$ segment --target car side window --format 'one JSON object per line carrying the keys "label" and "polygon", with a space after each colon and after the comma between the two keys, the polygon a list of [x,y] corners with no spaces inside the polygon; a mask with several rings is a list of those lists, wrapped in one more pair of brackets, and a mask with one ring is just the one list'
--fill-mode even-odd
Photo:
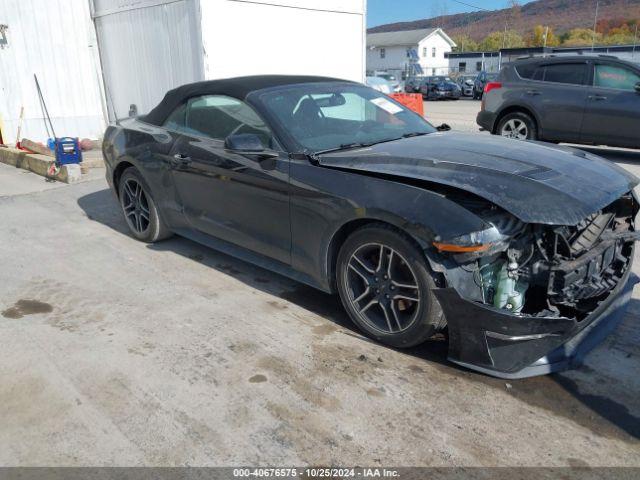
{"label": "car side window", "polygon": [[538,66],[535,70],[534,74],[533,72],[532,80],[538,81],[542,81],[544,80],[545,68],[544,66]]}
{"label": "car side window", "polygon": [[183,132],[186,127],[186,104],[182,104],[173,111],[170,115],[165,121],[163,125],[165,128],[179,132]]}
{"label": "car side window", "polygon": [[202,136],[217,140],[223,141],[232,134],[254,134],[258,136],[265,147],[272,147],[272,134],[269,128],[252,108],[244,102],[231,97],[215,95],[208,95],[190,99],[187,105],[186,114],[186,133]]}
{"label": "car side window", "polygon": [[629,69],[617,66],[600,64],[596,64],[595,67],[594,86],[599,87],[633,91],[635,88],[636,84],[640,83],[640,75]]}
{"label": "car side window", "polygon": [[526,64],[524,65],[519,65],[515,67],[516,70],[519,76],[524,79],[533,79],[537,65]]}
{"label": "car side window", "polygon": [[587,72],[587,67],[586,63],[569,63],[565,64],[557,64],[547,65],[545,68],[544,77],[543,81],[551,83],[559,83],[577,85],[582,85],[585,83]]}

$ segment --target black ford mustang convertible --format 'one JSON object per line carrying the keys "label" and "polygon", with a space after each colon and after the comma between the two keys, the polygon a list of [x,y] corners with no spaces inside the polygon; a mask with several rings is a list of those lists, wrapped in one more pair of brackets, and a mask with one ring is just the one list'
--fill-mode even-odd
{"label": "black ford mustang convertible", "polygon": [[108,181],[118,198],[133,237],[153,243],[175,233],[252,262],[328,292],[337,292],[348,314],[362,331],[383,343],[400,348],[418,345],[439,330],[448,330],[450,360],[498,376],[513,378],[545,373],[566,367],[587,333],[618,316],[628,297],[628,283],[637,233],[634,224],[639,202],[632,190],[639,181],[624,170],[596,156],[572,149],[512,140],[441,131],[390,98],[363,85],[340,80],[312,77],[261,76],[202,82],[173,89],[151,113],[108,127],[103,145]]}

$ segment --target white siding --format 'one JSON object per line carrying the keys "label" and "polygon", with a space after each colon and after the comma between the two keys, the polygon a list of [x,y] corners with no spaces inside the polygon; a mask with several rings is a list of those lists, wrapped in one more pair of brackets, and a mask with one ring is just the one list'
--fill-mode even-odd
{"label": "white siding", "polygon": [[33,80],[33,72],[38,74],[57,134],[96,138],[103,134],[107,110],[109,120],[127,117],[130,104],[136,104],[140,113],[146,113],[158,103],[169,89],[198,80],[244,75],[273,74],[302,74],[332,76],[359,81],[364,81],[365,59],[364,49],[366,0],[0,0],[0,23],[8,25],[9,46],[0,50],[0,126],[7,141],[14,141],[20,107],[24,104],[26,117],[22,135],[43,142],[47,137]]}
{"label": "white siding", "polygon": [[366,0],[285,0],[255,1],[201,0],[202,32],[205,53],[206,78],[210,79],[259,74],[297,74],[331,76],[358,81],[364,81],[365,8]]}
{"label": "white siding", "polygon": [[8,46],[0,51],[0,115],[5,143],[15,143],[20,109],[24,105],[25,115],[21,136],[37,141],[46,141],[47,136],[33,76],[37,74],[57,136],[74,136],[96,138],[104,132],[103,109],[100,90],[96,46],[87,0],[0,0],[0,24],[8,25]]}
{"label": "white siding", "polygon": [[109,117],[110,121],[128,116],[130,104],[136,104],[140,113],[145,113],[158,104],[167,91],[180,85],[204,79],[202,49],[197,10],[197,0],[166,0],[162,1],[144,0],[94,0],[94,11],[96,30],[98,35]]}
{"label": "white siding", "polygon": [[[449,71],[449,62],[445,55],[446,52],[451,52],[451,46],[442,36],[436,33],[421,41],[418,47],[419,62],[424,71],[425,75],[446,75]],[[432,51],[434,47],[437,55],[432,57]]]}
{"label": "white siding", "polygon": [[[371,71],[380,70],[395,70],[404,71],[406,66],[409,62],[409,58],[407,58],[407,50],[412,49],[416,50],[417,46],[410,47],[402,46],[393,46],[389,47],[373,47],[367,49],[367,70]],[[381,58],[381,49],[385,48],[385,58]]]}
{"label": "white siding", "polygon": [[[449,69],[449,60],[445,57],[445,53],[450,52],[452,48],[449,42],[437,30],[432,34],[424,38],[417,45],[403,45],[381,46],[372,45],[367,48],[367,71],[381,70],[390,71],[405,71],[407,67],[411,62],[407,55],[407,49],[415,50],[419,58],[419,63],[423,70],[425,75],[442,75],[448,73]],[[381,58],[381,51],[383,47],[385,50],[385,57]],[[432,49],[436,48],[436,56],[432,57]]]}

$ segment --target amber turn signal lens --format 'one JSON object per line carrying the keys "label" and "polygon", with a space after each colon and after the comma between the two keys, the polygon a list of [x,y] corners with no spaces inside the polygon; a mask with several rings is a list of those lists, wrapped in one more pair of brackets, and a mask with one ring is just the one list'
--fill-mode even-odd
{"label": "amber turn signal lens", "polygon": [[433,242],[434,247],[438,250],[442,252],[461,253],[469,253],[486,251],[490,248],[490,244],[483,245],[467,246],[463,246],[445,243]]}

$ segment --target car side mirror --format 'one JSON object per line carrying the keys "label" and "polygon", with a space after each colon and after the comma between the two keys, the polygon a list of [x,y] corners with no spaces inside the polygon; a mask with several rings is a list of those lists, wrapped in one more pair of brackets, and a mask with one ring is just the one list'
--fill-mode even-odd
{"label": "car side mirror", "polygon": [[266,149],[259,136],[255,134],[235,134],[225,138],[225,148],[232,152],[252,156],[257,159],[261,167],[265,170],[272,170],[276,168],[279,155],[277,152]]}
{"label": "car side mirror", "polygon": [[640,93],[640,82],[636,83],[634,88],[637,93]]}
{"label": "car side mirror", "polygon": [[436,131],[450,131],[451,129],[451,128],[448,124],[444,123],[435,128],[438,130]]}
{"label": "car side mirror", "polygon": [[255,153],[262,152],[266,149],[259,136],[255,134],[234,134],[226,138],[225,143],[225,148],[232,151],[244,153]]}

